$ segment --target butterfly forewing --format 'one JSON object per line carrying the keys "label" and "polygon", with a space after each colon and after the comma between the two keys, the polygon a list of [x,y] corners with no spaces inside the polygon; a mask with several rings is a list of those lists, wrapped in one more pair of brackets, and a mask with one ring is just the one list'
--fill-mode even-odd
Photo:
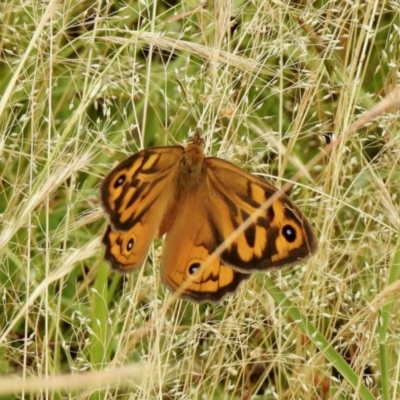
{"label": "butterfly forewing", "polygon": [[184,152],[183,147],[177,146],[146,149],[139,152],[130,157],[115,167],[102,183],[101,188],[101,196],[102,204],[107,214],[114,229],[123,231],[127,231],[145,216],[149,210],[159,198],[172,192],[169,186],[174,177],[176,182],[176,174],[179,162]]}
{"label": "butterfly forewing", "polygon": [[[221,259],[227,264],[244,272],[250,272],[295,264],[308,257],[315,252],[316,244],[312,229],[303,215],[290,199],[276,188],[265,181],[252,175],[221,159],[210,157],[205,162],[206,166],[209,197],[207,212],[212,223],[213,233],[219,245],[249,218],[253,220],[251,225],[234,240],[221,255]],[[256,215],[257,210],[273,196],[277,197],[266,210]]]}

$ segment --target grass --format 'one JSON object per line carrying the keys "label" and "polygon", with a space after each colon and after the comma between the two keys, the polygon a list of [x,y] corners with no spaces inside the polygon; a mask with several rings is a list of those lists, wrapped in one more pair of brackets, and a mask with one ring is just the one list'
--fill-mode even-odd
{"label": "grass", "polygon": [[[398,91],[399,55],[399,5],[394,2],[289,2],[134,2],[26,2],[11,0],[1,5],[0,128],[0,395],[5,399],[17,398],[264,399],[398,399],[400,386],[400,323],[398,302],[399,276],[399,95]],[[99,184],[114,164],[143,147],[181,143],[198,127],[205,133],[208,154],[220,156],[283,187],[287,181],[298,180],[290,195],[311,220],[320,243],[318,253],[303,265],[255,276],[221,304],[213,305],[174,301],[159,280],[158,265],[163,241],[155,241],[145,267],[126,278],[111,272],[102,257],[100,239],[106,223],[99,202]]]}

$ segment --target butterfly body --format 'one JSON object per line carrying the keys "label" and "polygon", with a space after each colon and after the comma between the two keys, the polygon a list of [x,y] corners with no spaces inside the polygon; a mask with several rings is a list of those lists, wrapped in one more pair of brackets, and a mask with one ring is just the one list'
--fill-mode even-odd
{"label": "butterfly body", "polygon": [[[219,301],[227,294],[235,291],[242,280],[250,278],[252,272],[274,268],[297,263],[314,253],[316,249],[316,241],[308,221],[286,195],[270,184],[221,159],[204,155],[204,141],[196,135],[190,138],[186,147],[174,146],[145,149],[135,154],[117,166],[104,180],[101,187],[102,204],[109,217],[110,224],[103,238],[105,257],[114,269],[125,272],[139,268],[145,260],[149,248],[155,236],[165,235],[161,265],[161,278],[171,291],[178,291],[179,296],[195,301]],[[243,232],[238,233],[236,238],[226,241],[249,218],[251,223]],[[226,242],[226,247],[218,257],[210,257],[217,247]],[[270,205],[264,210],[259,209],[270,201]]]}

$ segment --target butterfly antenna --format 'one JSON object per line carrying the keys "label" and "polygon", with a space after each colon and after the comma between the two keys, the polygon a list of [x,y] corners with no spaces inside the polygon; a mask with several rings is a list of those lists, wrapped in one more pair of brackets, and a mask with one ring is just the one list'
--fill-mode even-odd
{"label": "butterfly antenna", "polygon": [[[197,125],[199,125],[199,116],[196,114],[195,109],[192,105],[194,101],[192,97],[190,97],[183,84],[179,79],[176,79],[176,81],[179,85],[183,94],[184,99],[186,100],[186,104],[188,105],[190,114],[191,114],[195,122],[196,121],[197,121]],[[187,139],[191,141],[193,140],[199,142],[203,140],[202,138],[203,136],[202,131],[200,127],[197,127],[195,131],[195,132]]]}

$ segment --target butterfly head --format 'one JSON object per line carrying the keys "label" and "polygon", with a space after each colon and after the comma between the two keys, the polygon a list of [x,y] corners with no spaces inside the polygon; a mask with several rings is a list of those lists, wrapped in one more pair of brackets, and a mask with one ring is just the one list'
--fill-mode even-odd
{"label": "butterfly head", "polygon": [[199,129],[196,129],[193,135],[188,138],[187,141],[187,148],[191,147],[195,147],[201,149],[202,151],[204,150],[205,142],[201,136]]}
{"label": "butterfly head", "polygon": [[[192,136],[188,138],[185,150],[185,153],[181,160],[181,164],[182,168],[179,180],[181,180],[184,186],[188,185],[187,184],[196,186],[198,185],[197,181],[201,178],[203,167],[203,162],[205,157],[204,152],[205,142],[200,136],[200,135],[197,129],[196,131]],[[194,178],[194,182],[190,182],[193,180]]]}

